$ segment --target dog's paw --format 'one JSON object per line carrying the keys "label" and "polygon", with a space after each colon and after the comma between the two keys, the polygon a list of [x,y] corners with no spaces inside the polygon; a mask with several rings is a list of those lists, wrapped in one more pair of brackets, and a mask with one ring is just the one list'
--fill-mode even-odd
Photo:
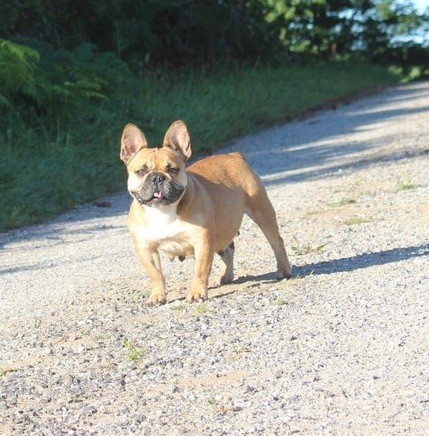
{"label": "dog's paw", "polygon": [[152,306],[159,304],[164,304],[166,301],[166,297],[165,293],[152,293],[147,300],[147,305]]}
{"label": "dog's paw", "polygon": [[220,278],[220,285],[224,285],[232,283],[232,282],[234,278],[234,274],[232,273],[224,273]]}
{"label": "dog's paw", "polygon": [[189,303],[201,301],[199,300],[206,300],[207,298],[207,291],[205,290],[191,290],[187,295],[187,300]]}
{"label": "dog's paw", "polygon": [[286,279],[284,278],[288,279],[292,276],[291,269],[278,269],[276,273],[276,278],[279,280]]}

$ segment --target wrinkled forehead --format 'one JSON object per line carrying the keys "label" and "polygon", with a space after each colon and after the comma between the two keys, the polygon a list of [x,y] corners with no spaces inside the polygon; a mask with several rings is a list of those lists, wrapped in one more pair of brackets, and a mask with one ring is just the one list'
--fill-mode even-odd
{"label": "wrinkled forehead", "polygon": [[183,161],[177,153],[171,149],[166,147],[161,148],[144,148],[139,151],[131,160],[128,165],[128,171],[136,171],[145,166],[149,169],[164,170],[167,165],[182,165],[185,163]]}

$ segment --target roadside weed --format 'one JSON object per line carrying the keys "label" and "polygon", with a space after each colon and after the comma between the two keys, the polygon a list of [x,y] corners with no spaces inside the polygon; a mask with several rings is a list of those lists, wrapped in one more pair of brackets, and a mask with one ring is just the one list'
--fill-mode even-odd
{"label": "roadside weed", "polygon": [[367,223],[374,221],[375,220],[371,218],[357,217],[353,217],[343,222],[348,226],[350,226],[357,225]]}
{"label": "roadside weed", "polygon": [[274,301],[274,304],[277,305],[281,306],[289,304],[287,303],[289,302],[285,299],[281,297],[278,298],[278,299]]}
{"label": "roadside weed", "polygon": [[196,309],[197,313],[202,314],[207,312],[208,310],[208,308],[207,303],[199,303],[196,307]]}
{"label": "roadside weed", "polygon": [[354,199],[345,197],[347,198],[342,198],[342,199],[336,202],[328,203],[328,206],[333,207],[342,207],[346,205],[353,204],[357,203],[358,202]]}
{"label": "roadside weed", "polygon": [[232,362],[240,359],[244,356],[250,353],[252,353],[252,350],[248,347],[238,347],[234,350],[233,350],[229,356],[229,362],[230,360]]}
{"label": "roadside weed", "polygon": [[215,406],[219,403],[218,402],[215,398],[211,397],[210,396],[207,401],[209,405],[214,406]]}
{"label": "roadside weed", "polygon": [[318,215],[323,213],[325,211],[323,210],[311,210],[306,213],[306,217],[310,217]]}
{"label": "roadside weed", "polygon": [[319,245],[313,246],[309,244],[293,246],[291,246],[291,250],[292,250],[294,255],[298,256],[302,256],[314,253],[322,252],[324,249],[328,244],[329,243],[324,243]]}
{"label": "roadside weed", "polygon": [[17,369],[10,367],[6,367],[0,366],[0,377],[2,377],[9,373],[12,373],[17,371]]}
{"label": "roadside weed", "polygon": [[406,178],[400,180],[397,184],[397,192],[403,191],[406,190],[416,189],[419,185],[415,184],[411,179],[410,177],[406,177]]}
{"label": "roadside weed", "polygon": [[188,306],[189,306],[185,301],[181,301],[176,305],[171,307],[172,310],[181,311],[185,311]]}
{"label": "roadside weed", "polygon": [[140,361],[146,354],[146,350],[143,348],[138,347],[134,344],[133,343],[128,341],[124,341],[122,346],[128,350],[128,358],[134,363],[136,363]]}
{"label": "roadside weed", "polygon": [[148,298],[150,296],[151,290],[147,289],[148,290],[143,290],[145,291],[141,292],[141,297],[144,298]]}

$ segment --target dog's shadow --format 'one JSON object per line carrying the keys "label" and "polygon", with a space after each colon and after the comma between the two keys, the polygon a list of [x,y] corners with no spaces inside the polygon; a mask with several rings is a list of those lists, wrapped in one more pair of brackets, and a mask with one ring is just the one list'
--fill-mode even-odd
{"label": "dog's shadow", "polygon": [[[365,253],[345,258],[335,259],[328,261],[323,261],[316,263],[311,263],[301,266],[297,266],[293,267],[291,279],[302,279],[308,276],[326,275],[344,272],[349,272],[357,270],[390,263],[398,263],[410,259],[429,255],[429,244],[423,244],[406,247],[402,247],[376,252]],[[270,272],[256,275],[252,274],[241,276],[234,280],[231,284],[219,286],[213,286],[209,288],[209,297],[212,299],[219,298],[245,290],[257,288],[263,286],[281,282],[276,277],[275,272]],[[182,300],[186,297],[182,294],[178,295],[175,293],[167,300],[171,302]]]}
{"label": "dog's shadow", "polygon": [[[248,290],[270,284],[277,283],[280,281],[276,278],[275,272],[274,272],[257,275],[252,275],[252,274],[241,276],[234,280],[230,284],[222,285],[213,285],[208,287],[209,295],[209,299],[213,299],[222,298],[228,295],[235,294],[244,288],[240,285],[246,284],[245,289]],[[184,296],[183,291],[173,291],[169,293],[167,299],[169,304],[176,301],[185,300],[186,296]]]}

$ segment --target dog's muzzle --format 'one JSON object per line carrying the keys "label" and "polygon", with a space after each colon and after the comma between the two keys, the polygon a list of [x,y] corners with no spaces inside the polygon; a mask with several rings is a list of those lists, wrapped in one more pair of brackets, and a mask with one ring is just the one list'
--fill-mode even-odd
{"label": "dog's muzzle", "polygon": [[166,175],[158,172],[154,172],[147,177],[141,190],[137,191],[130,191],[130,193],[140,204],[149,206],[166,205],[170,204],[178,200],[181,196],[184,190],[184,188],[176,184],[172,181],[168,179]]}

